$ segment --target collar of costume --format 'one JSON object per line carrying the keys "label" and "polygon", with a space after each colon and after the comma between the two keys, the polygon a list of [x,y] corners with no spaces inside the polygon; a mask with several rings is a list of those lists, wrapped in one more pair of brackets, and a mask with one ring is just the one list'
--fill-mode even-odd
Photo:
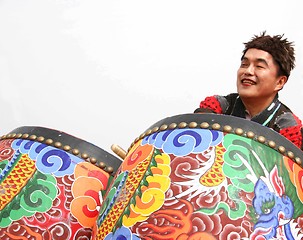
{"label": "collar of costume", "polygon": [[[278,95],[276,95],[274,99],[270,105],[265,109],[261,112],[255,116],[251,118],[251,122],[252,121],[256,122],[265,126],[270,122],[281,105],[281,103],[278,99]],[[231,114],[233,116],[244,118],[246,117],[246,110],[244,105],[240,97],[238,96],[235,103],[232,111]]]}

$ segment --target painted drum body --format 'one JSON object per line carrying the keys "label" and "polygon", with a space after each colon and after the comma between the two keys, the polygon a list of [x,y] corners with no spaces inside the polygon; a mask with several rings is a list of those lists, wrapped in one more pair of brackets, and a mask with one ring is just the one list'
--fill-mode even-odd
{"label": "painted drum body", "polygon": [[96,220],[105,192],[121,162],[119,159],[90,143],[60,131],[41,127],[20,127],[1,137],[0,146],[0,240],[14,239],[92,239],[92,229],[96,227]]}
{"label": "painted drum body", "polygon": [[302,151],[285,138],[270,129],[249,121],[235,117],[211,114],[186,114],[171,117],[161,120],[149,128],[133,142],[106,195],[97,220],[96,239],[154,239],[176,239],[180,240],[187,239],[221,240],[236,239],[303,239],[303,174],[302,163],[303,155]]}

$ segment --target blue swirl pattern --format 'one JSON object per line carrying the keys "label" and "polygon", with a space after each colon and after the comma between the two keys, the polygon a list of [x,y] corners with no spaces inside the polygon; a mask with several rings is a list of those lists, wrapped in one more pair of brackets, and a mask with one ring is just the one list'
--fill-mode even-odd
{"label": "blue swirl pattern", "polygon": [[205,129],[177,129],[173,130],[168,130],[152,134],[146,137],[142,141],[142,145],[151,144],[169,154],[173,154],[176,156],[185,156],[191,153],[200,153],[206,150],[211,146],[215,146],[222,141],[224,134],[218,131]]}
{"label": "blue swirl pattern", "polygon": [[70,175],[74,173],[74,169],[77,164],[84,161],[77,157],[62,150],[40,143],[28,140],[19,139],[12,142],[12,148],[16,151],[18,150],[22,154],[28,154],[31,159],[36,160],[36,166],[39,171],[43,173],[50,174],[54,174],[55,176],[59,176]]}
{"label": "blue swirl pattern", "polygon": [[106,236],[104,240],[140,240],[140,238],[136,235],[131,232],[130,229],[123,226],[122,227],[117,229],[115,232],[116,233],[110,233]]}

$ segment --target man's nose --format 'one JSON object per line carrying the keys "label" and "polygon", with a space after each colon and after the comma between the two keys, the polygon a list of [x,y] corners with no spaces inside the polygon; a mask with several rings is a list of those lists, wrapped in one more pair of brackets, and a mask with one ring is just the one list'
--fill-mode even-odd
{"label": "man's nose", "polygon": [[248,67],[247,65],[247,68],[246,68],[244,73],[247,75],[253,75],[254,71],[254,67],[251,63]]}

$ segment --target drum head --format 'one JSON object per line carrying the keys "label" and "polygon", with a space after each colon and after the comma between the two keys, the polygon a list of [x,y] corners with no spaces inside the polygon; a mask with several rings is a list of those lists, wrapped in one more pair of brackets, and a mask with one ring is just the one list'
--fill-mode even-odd
{"label": "drum head", "polygon": [[302,151],[285,138],[272,130],[250,121],[229,116],[210,114],[186,114],[170,117],[162,120],[151,126],[132,143],[127,155],[120,167],[102,205],[97,222],[96,239],[115,239],[119,238],[136,239],[206,239],[210,240],[243,239],[303,239],[303,186]]}
{"label": "drum head", "polygon": [[103,201],[105,193],[113,178],[115,172],[121,164],[121,160],[113,156],[102,149],[88,142],[60,131],[41,127],[20,127],[1,137],[0,144],[0,239],[91,239],[93,229],[95,228],[99,210]]}

